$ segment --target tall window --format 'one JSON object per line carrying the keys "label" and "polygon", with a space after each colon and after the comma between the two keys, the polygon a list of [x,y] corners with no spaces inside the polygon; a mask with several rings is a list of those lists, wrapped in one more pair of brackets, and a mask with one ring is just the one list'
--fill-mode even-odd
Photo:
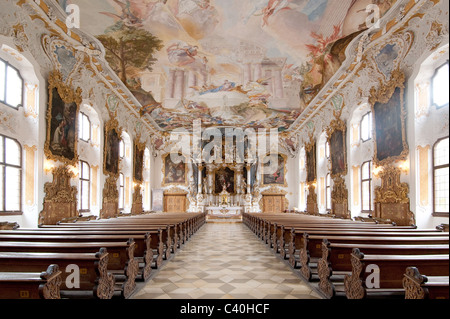
{"label": "tall window", "polygon": [[328,141],[325,144],[325,155],[328,160],[330,157],[330,145]]}
{"label": "tall window", "polygon": [[91,177],[90,168],[89,164],[81,160],[80,165],[81,169],[80,176],[80,211],[83,212],[89,212],[90,210],[90,189]]}
{"label": "tall window", "polygon": [[120,158],[124,158],[125,156],[125,144],[123,140],[121,140],[119,146],[119,150]]}
{"label": "tall window", "polygon": [[372,163],[373,162],[369,161],[364,163],[363,164],[361,168],[361,196],[362,212],[364,213],[368,213],[372,212],[372,167],[371,169]]}
{"label": "tall window", "polygon": [[23,87],[24,89],[23,79],[21,76],[19,71],[4,60],[0,59],[0,102],[5,104],[16,109],[23,105]]}
{"label": "tall window", "polygon": [[449,83],[449,64],[448,62],[443,65],[437,69],[432,79],[432,95],[431,93],[432,99],[432,104],[438,109],[449,105],[449,89],[448,91]]}
{"label": "tall window", "polygon": [[85,114],[81,112],[80,111],[79,118],[79,138],[84,141],[87,142],[89,142],[91,138],[91,123],[89,117]]}
{"label": "tall window", "polygon": [[124,194],[125,196],[124,187],[124,175],[121,173],[119,176],[119,199],[118,203],[119,209],[124,209]]}
{"label": "tall window", "polygon": [[434,145],[433,152],[433,167],[434,203],[434,214],[438,216],[440,215],[444,215],[448,216],[449,212],[449,137],[440,140]]}
{"label": "tall window", "polygon": [[360,132],[361,140],[362,142],[366,142],[372,139],[372,125],[373,127],[372,120],[372,113],[370,112],[365,115],[362,118],[360,125]]}
{"label": "tall window", "polygon": [[0,213],[4,213],[11,214],[20,213],[22,209],[21,203],[22,199],[22,149],[20,144],[16,141],[10,138],[0,135]]}
{"label": "tall window", "polygon": [[327,174],[326,181],[326,208],[329,212],[332,208],[332,204],[331,191],[331,175],[329,174]]}

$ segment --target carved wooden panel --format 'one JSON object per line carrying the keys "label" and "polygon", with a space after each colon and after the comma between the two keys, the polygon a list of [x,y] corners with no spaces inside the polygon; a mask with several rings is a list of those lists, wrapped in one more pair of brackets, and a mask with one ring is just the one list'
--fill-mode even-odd
{"label": "carved wooden panel", "polygon": [[187,199],[186,195],[169,194],[165,194],[164,197],[164,212],[169,213],[182,213],[186,212],[186,204]]}
{"label": "carved wooden panel", "polygon": [[45,183],[45,191],[46,195],[44,199],[43,209],[39,216],[39,225],[54,225],[63,219],[77,217],[79,214],[77,210],[77,188],[70,185],[70,182],[73,174],[67,167],[63,166],[55,169],[53,172],[53,183]]}
{"label": "carved wooden panel", "polygon": [[285,211],[285,195],[263,195],[263,213],[281,213]]}

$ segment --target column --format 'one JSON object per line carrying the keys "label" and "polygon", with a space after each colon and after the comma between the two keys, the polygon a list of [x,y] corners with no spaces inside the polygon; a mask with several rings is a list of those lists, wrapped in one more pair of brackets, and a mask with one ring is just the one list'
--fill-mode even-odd
{"label": "column", "polygon": [[198,194],[203,194],[203,187],[202,182],[203,184],[202,177],[203,177],[202,174],[203,167],[202,165],[198,165]]}
{"label": "column", "polygon": [[262,66],[260,63],[254,65],[254,81],[256,81],[262,78],[263,77]]}
{"label": "column", "polygon": [[251,194],[251,167],[252,167],[249,163],[247,166],[247,194]]}
{"label": "column", "polygon": [[248,63],[244,65],[244,71],[243,82],[244,86],[250,82],[251,82],[251,75],[252,77],[251,70],[251,64]]}
{"label": "column", "polygon": [[274,89],[275,97],[278,98],[284,98],[284,93],[283,84],[282,73],[281,69],[279,70],[274,71],[274,81],[275,85]]}
{"label": "column", "polygon": [[172,99],[174,95],[175,76],[175,70],[171,69],[169,70],[169,74],[166,86],[166,99]]}
{"label": "column", "polygon": [[177,70],[175,76],[174,94],[174,98],[177,99],[181,100],[184,96],[184,71],[182,70]]}
{"label": "column", "polygon": [[188,95],[192,95],[195,94],[195,89],[191,88],[197,86],[197,76],[195,72],[191,70],[188,74],[188,84],[187,93]]}
{"label": "column", "polygon": [[267,88],[267,90],[273,97],[273,86],[272,71],[270,70],[266,70],[265,72],[265,76],[267,79],[268,84]]}

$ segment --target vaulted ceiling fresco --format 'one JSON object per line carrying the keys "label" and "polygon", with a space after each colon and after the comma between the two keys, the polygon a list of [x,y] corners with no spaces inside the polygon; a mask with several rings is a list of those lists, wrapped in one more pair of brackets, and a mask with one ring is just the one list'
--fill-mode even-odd
{"label": "vaulted ceiling fresco", "polygon": [[377,4],[381,16],[391,8],[396,0],[119,0],[58,0],[64,9],[68,4],[77,4],[81,10],[81,29],[98,38],[105,48],[107,62],[142,105],[141,116],[150,116],[162,130],[169,131],[179,128],[192,129],[193,120],[201,119],[203,126],[232,126],[262,128],[278,128],[280,132],[287,130],[301,114],[308,104],[339,68],[344,59],[343,52],[355,35],[367,28],[368,5]]}

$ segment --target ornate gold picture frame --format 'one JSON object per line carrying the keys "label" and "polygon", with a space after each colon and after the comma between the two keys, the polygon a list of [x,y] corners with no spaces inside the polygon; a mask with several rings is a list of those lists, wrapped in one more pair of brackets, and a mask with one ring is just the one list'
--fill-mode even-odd
{"label": "ornate gold picture frame", "polygon": [[334,178],[341,176],[346,175],[348,171],[347,152],[347,143],[346,139],[347,135],[347,128],[345,122],[340,119],[336,119],[331,122],[330,126],[327,130],[327,140],[329,144],[330,150],[330,154],[329,161],[331,165],[331,177]]}
{"label": "ornate gold picture frame", "polygon": [[145,147],[145,143],[140,143],[137,138],[136,140],[135,138],[133,145],[134,143],[133,150],[134,148],[133,157],[134,157],[133,164],[133,174],[134,182],[137,183],[142,183],[144,180],[143,172],[144,170],[144,159]]}
{"label": "ornate gold picture frame", "polygon": [[[227,192],[231,194],[232,195],[236,195],[237,191],[237,176],[238,174],[236,170],[231,167],[218,167],[220,168],[216,168],[213,172],[213,179],[214,177],[213,184],[213,193],[217,195],[219,195],[223,190],[223,185],[221,185],[221,176],[223,176],[225,180],[225,182],[229,184],[230,185],[226,185],[227,189]],[[232,172],[233,176],[230,175]],[[229,180],[232,179],[231,181]]]}
{"label": "ornate gold picture frame", "polygon": [[[278,154],[278,166],[277,171],[273,174],[263,174],[262,179],[262,186],[288,187],[287,182],[287,156],[283,154],[279,153],[281,154]],[[266,158],[270,156],[271,155],[267,153]]]}
{"label": "ornate gold picture frame", "polygon": [[405,75],[399,70],[393,72],[390,82],[381,85],[378,89],[372,88],[369,102],[372,108],[375,145],[374,146],[374,164],[377,166],[385,166],[402,160],[406,160],[409,154],[409,149],[406,137],[406,113],[404,97],[405,95]]}
{"label": "ornate gold picture frame", "polygon": [[105,175],[109,175],[117,178],[119,177],[120,153],[120,144],[121,140],[122,130],[119,126],[117,119],[113,118],[105,124],[104,143],[104,154],[103,171]]}
{"label": "ornate gold picture frame", "polygon": [[316,151],[317,145],[315,140],[312,140],[311,142],[305,145],[306,155],[306,159],[307,179],[307,183],[309,184],[314,183],[317,181],[317,177],[316,158],[317,154]]}
{"label": "ornate gold picture frame", "polygon": [[62,162],[66,164],[76,166],[79,160],[77,148],[78,142],[78,117],[82,100],[82,91],[79,87],[75,90],[63,82],[62,76],[59,71],[54,71],[50,73],[48,81],[49,98],[47,114],[47,127],[46,142],[44,148],[44,153],[48,159]]}
{"label": "ornate gold picture frame", "polygon": [[163,177],[162,186],[164,187],[173,185],[184,186],[188,186],[188,171],[186,161],[186,157],[181,154],[177,155],[185,158],[178,164],[173,163],[171,159],[171,152],[162,157],[162,167]]}

